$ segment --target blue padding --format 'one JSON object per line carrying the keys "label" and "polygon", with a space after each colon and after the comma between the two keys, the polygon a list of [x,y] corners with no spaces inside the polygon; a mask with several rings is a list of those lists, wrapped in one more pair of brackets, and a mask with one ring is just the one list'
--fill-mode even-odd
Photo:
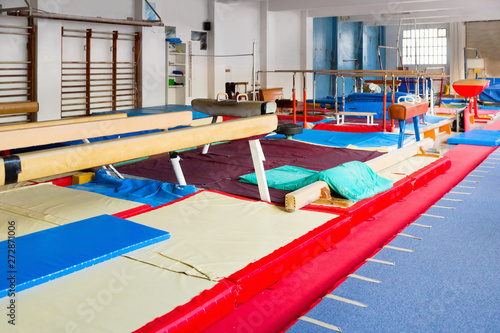
{"label": "blue padding", "polygon": [[[353,93],[348,96],[347,100],[350,102],[378,102],[382,103],[383,101],[383,93]],[[408,93],[402,92],[396,92],[395,95],[395,102],[400,97],[409,95]],[[392,93],[388,92],[386,98],[387,103],[392,103]]]}
{"label": "blue padding", "polygon": [[94,181],[79,185],[70,186],[70,188],[97,193],[111,197],[143,203],[155,207],[171,202],[198,191],[195,186],[189,185],[185,186],[146,179],[119,179],[113,176],[108,175],[105,171],[101,169],[95,175]]}
{"label": "blue padding", "polygon": [[103,112],[98,114],[106,114],[125,113],[129,116],[136,116],[157,114],[173,112],[184,111],[191,111],[193,115],[193,119],[197,119],[210,117],[212,116],[196,111],[192,110],[191,106],[187,105],[180,105],[174,104],[176,105],[163,105],[159,106],[130,109],[113,111]]}
{"label": "blue padding", "polygon": [[[383,119],[383,106],[382,102],[346,102],[343,111],[352,112],[368,112],[377,113],[374,115],[374,119]],[[351,117],[357,117],[366,118],[365,114],[358,116],[348,116]],[[390,119],[387,111],[386,113],[386,119]],[[390,103],[386,104],[389,105]]]}
{"label": "blue padding", "polygon": [[[5,254],[5,260],[1,261],[0,267],[3,278],[7,273],[7,278],[0,279],[0,298],[7,296],[11,292],[10,288],[15,286],[15,293],[69,274],[129,252],[170,238],[170,233],[108,215],[99,216],[26,235],[10,240],[0,242],[0,253]],[[15,258],[15,262],[7,260],[8,249],[15,247],[15,253],[11,253]],[[15,279],[8,280],[9,276]]]}
{"label": "blue padding", "polygon": [[[72,141],[42,145],[29,147],[25,147],[17,149],[11,150],[11,154],[16,154],[33,151],[48,149],[84,144],[84,140],[76,140]],[[129,133],[126,133],[118,135],[113,135],[94,138],[88,138],[89,142],[96,142],[109,140],[127,137],[137,136],[154,133],[161,132],[161,130],[151,130],[147,131],[141,131]]]}
{"label": "blue padding", "polygon": [[[299,141],[335,147],[345,147],[352,145],[365,148],[378,147],[390,147],[398,144],[398,134],[394,133],[373,132],[369,133],[360,133],[340,132],[304,129],[302,134],[294,135],[293,139]],[[264,139],[281,139],[285,138],[285,135],[279,134],[268,136]],[[413,137],[411,136],[405,135],[405,142]]]}
{"label": "blue padding", "polygon": [[490,80],[490,84],[479,96],[479,100],[483,101],[496,102],[500,102],[500,79],[491,78],[487,79]]}
{"label": "blue padding", "polygon": [[500,145],[500,131],[496,131],[479,129],[474,129],[467,132],[462,133],[456,136],[452,137],[448,139],[448,144],[466,144],[470,145],[491,146],[496,147]]}

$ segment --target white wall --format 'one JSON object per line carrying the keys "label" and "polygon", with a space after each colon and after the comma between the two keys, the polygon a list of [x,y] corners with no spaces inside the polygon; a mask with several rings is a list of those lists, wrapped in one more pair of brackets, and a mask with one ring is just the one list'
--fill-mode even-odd
{"label": "white wall", "polygon": [[[308,18],[299,11],[291,11],[287,12],[268,12],[267,24],[268,28],[267,32],[268,38],[266,54],[267,58],[267,70],[281,70],[312,69],[312,19]],[[292,98],[293,74],[268,73],[265,77],[266,84],[265,88],[283,87],[284,94],[285,98]],[[296,80],[296,87],[297,99],[302,100],[302,75],[297,73]],[[312,95],[312,90],[309,88]]]}

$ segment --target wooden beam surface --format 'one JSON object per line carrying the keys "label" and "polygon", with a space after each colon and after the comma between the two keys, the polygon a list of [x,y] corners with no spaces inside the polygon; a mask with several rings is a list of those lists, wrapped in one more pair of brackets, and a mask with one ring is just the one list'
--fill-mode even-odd
{"label": "wooden beam surface", "polygon": [[126,113],[118,113],[114,114],[110,114],[80,117],[76,118],[55,120],[38,122],[27,123],[10,125],[4,125],[0,126],[0,132],[7,131],[24,129],[31,128],[43,127],[57,125],[63,125],[67,124],[88,122],[102,120],[107,120],[118,119],[127,117]]}

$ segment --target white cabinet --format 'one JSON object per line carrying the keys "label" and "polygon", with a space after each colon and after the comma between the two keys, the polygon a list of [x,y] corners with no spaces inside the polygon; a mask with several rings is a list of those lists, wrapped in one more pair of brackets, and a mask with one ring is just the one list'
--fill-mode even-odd
{"label": "white cabinet", "polygon": [[188,47],[186,43],[174,43],[166,42],[166,47],[167,61],[166,68],[167,72],[166,93],[166,104],[177,104],[184,105],[186,104],[188,80],[187,77],[188,65],[187,61]]}

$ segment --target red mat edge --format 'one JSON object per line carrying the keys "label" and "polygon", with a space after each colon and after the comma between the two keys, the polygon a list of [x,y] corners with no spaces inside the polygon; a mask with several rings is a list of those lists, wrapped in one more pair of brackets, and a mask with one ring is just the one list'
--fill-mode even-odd
{"label": "red mat edge", "polygon": [[185,304],[181,305],[164,315],[157,318],[138,329],[133,333],[170,332],[199,332],[205,329],[217,321],[223,318],[233,311],[235,307],[238,290],[237,286],[227,279],[223,279],[212,288],[204,291]]}
{"label": "red mat edge", "polygon": [[[496,148],[459,145],[444,155],[451,160],[451,168],[444,174],[375,215],[370,221],[366,221],[351,229],[351,234],[328,251],[321,254],[247,302],[238,306],[229,316],[209,327],[205,332],[278,332],[288,328],[296,319],[310,309],[310,305],[316,302],[369,257],[375,253],[399,231],[403,229],[457,184],[471,171],[485,159]],[[336,263],[329,266],[325,263]],[[399,219],[394,219],[395,214]]]}
{"label": "red mat edge", "polygon": [[347,236],[350,232],[351,227],[349,218],[344,216],[339,216],[318,227],[268,255],[246,266],[246,267],[231,275],[227,279],[238,285],[240,290],[238,295],[237,304],[242,304],[263,290],[288,275],[294,270],[306,263]]}

